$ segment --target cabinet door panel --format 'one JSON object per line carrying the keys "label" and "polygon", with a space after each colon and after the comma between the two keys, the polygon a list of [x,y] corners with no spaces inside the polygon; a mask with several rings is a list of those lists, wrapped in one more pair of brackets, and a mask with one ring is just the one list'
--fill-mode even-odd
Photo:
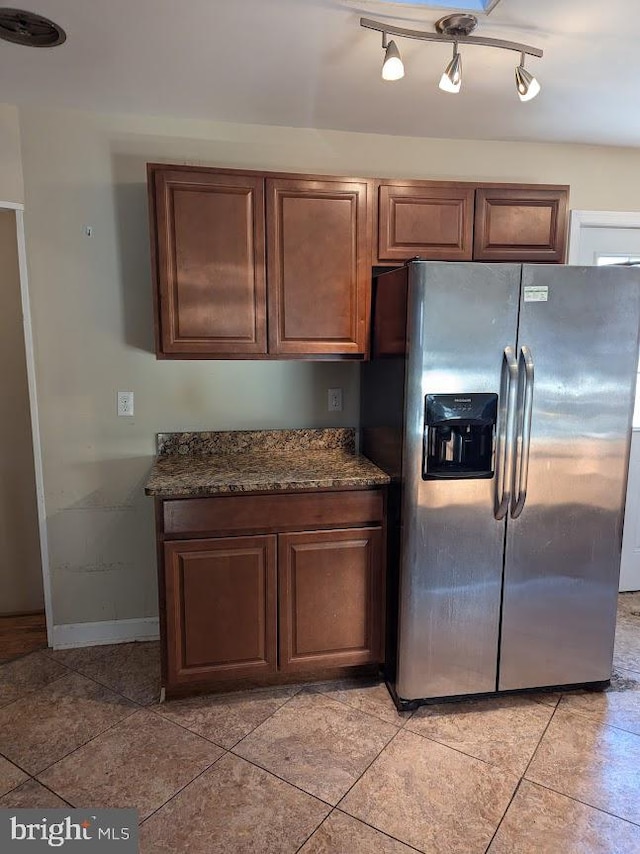
{"label": "cabinet door panel", "polygon": [[380,527],[359,529],[282,534],[279,538],[280,667],[284,672],[314,668],[374,663],[381,660],[381,645],[383,633],[383,583]]}
{"label": "cabinet door panel", "polygon": [[410,185],[387,183],[379,185],[378,202],[378,254],[377,263],[397,262],[416,257],[431,260],[470,260],[472,253],[472,241],[474,189],[466,187],[434,187],[416,182]]}
{"label": "cabinet door panel", "polygon": [[267,224],[269,299],[268,308],[269,354],[300,354],[357,355],[365,352],[370,270],[368,266],[368,183],[340,180],[267,179]]}
{"label": "cabinet door panel", "polygon": [[276,536],[260,536],[167,542],[164,546],[167,614],[168,682],[176,686],[187,682],[210,681],[275,672],[277,663],[276,642],[277,600],[276,593]]}
{"label": "cabinet door panel", "polygon": [[155,173],[155,201],[158,237],[157,253],[160,318],[160,343],[163,354],[206,355],[266,353],[266,302],[264,232],[264,181],[261,177],[217,174],[201,171],[161,171]]}
{"label": "cabinet door panel", "polygon": [[537,261],[549,263],[563,263],[565,255],[568,189],[504,188],[478,188],[476,195],[476,206],[473,260],[486,261]]}

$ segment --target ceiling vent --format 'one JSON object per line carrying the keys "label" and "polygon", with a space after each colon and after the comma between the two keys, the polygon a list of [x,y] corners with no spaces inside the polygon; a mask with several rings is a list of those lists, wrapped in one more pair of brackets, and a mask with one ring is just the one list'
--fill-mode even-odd
{"label": "ceiling vent", "polygon": [[63,43],[66,39],[66,33],[62,28],[50,20],[31,12],[12,8],[0,7],[0,38],[16,44],[35,47],[52,47]]}

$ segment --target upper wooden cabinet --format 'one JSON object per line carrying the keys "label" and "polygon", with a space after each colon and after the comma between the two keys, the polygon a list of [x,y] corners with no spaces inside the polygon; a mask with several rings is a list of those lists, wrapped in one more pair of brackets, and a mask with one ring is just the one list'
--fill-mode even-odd
{"label": "upper wooden cabinet", "polygon": [[283,178],[266,180],[267,203],[266,216],[267,229],[269,353],[275,355],[356,355],[364,353],[366,344],[368,299],[371,272],[368,260],[368,183],[341,179],[312,180]]}
{"label": "upper wooden cabinet", "polygon": [[377,258],[374,251],[374,264],[396,263],[415,257],[432,260],[471,260],[473,242],[474,186],[452,184],[443,186],[429,182],[381,182],[378,186]]}
{"label": "upper wooden cabinet", "polygon": [[152,257],[155,285],[156,352],[159,358],[280,358],[363,359],[368,357],[372,265],[398,266],[409,259],[564,262],[569,187],[545,185],[498,185],[394,179],[360,179],[148,164]]}
{"label": "upper wooden cabinet", "polygon": [[562,263],[565,257],[568,187],[521,187],[511,188],[498,185],[494,187],[481,187],[476,192],[476,205],[473,260],[484,261],[535,261],[551,263]]}
{"label": "upper wooden cabinet", "polygon": [[202,170],[157,170],[149,175],[156,226],[152,231],[157,269],[157,323],[156,336],[158,355],[189,357],[267,353],[264,224],[264,180],[254,175],[223,174]]}
{"label": "upper wooden cabinet", "polygon": [[[364,357],[367,343],[370,282],[369,243],[372,182],[346,179],[269,176],[264,173],[148,164],[152,251],[156,282],[156,348],[159,358]],[[265,248],[265,230],[268,235],[268,252]]]}

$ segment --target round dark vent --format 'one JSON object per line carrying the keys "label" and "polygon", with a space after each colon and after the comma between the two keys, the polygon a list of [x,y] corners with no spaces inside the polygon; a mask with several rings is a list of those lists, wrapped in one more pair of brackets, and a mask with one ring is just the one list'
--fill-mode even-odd
{"label": "round dark vent", "polygon": [[28,11],[11,8],[0,7],[0,38],[16,44],[37,47],[52,47],[63,43],[66,39],[66,33],[62,28],[50,20],[41,16]]}

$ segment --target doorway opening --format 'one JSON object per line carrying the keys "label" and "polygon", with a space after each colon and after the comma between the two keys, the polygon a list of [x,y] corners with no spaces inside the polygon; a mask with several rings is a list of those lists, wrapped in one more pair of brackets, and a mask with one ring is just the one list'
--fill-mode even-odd
{"label": "doorway opening", "polygon": [[22,205],[0,203],[0,385],[3,395],[3,417],[0,421],[0,663],[48,645],[48,629],[50,625],[50,598],[42,494],[39,488],[42,478],[35,396],[34,367],[27,285]]}
{"label": "doorway opening", "polygon": [[[623,212],[573,211],[571,217],[569,257],[569,264],[604,266],[614,264],[632,265],[637,261],[640,265],[640,212]],[[636,396],[628,474],[619,589],[623,592],[640,590],[640,372],[636,388]]]}

